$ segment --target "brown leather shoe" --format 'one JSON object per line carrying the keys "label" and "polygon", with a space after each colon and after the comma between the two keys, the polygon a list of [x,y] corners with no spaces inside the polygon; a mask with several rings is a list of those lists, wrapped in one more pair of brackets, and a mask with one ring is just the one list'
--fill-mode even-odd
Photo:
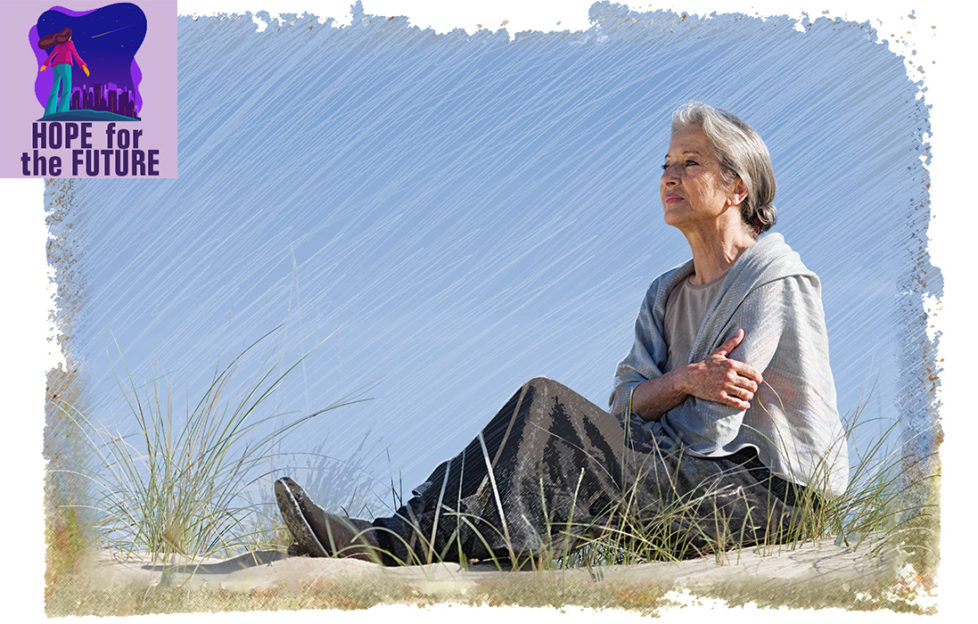
{"label": "brown leather shoe", "polygon": [[286,525],[295,539],[295,543],[288,553],[306,554],[313,557],[348,557],[371,561],[381,561],[380,547],[371,530],[372,524],[364,520],[347,518],[326,512],[312,501],[297,483],[287,476],[275,481],[276,499]]}

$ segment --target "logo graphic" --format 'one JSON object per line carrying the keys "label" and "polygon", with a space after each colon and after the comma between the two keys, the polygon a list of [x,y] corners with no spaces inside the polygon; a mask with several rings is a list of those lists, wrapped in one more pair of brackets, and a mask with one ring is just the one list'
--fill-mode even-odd
{"label": "logo graphic", "polygon": [[53,5],[43,0],[24,0],[4,5],[0,17],[0,42],[5,72],[4,115],[0,116],[0,177],[91,178],[177,177],[177,74],[176,70],[177,0],[132,0],[126,3],[101,0],[65,0],[65,5]]}
{"label": "logo graphic", "polygon": [[56,6],[41,14],[28,37],[40,64],[34,92],[44,111],[40,121],[139,121],[138,113],[142,106],[138,86],[142,76],[134,57],[145,37],[147,26],[146,15],[133,3],[120,3],[85,12],[77,12]]}

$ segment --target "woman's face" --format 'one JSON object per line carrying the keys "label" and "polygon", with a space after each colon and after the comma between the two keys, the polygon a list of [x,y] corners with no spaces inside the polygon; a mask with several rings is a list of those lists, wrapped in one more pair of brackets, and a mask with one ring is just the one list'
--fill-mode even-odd
{"label": "woman's face", "polygon": [[724,180],[724,171],[712,148],[710,141],[701,126],[686,126],[673,135],[669,147],[660,184],[660,193],[664,209],[665,223],[682,229],[700,224],[714,225],[732,206],[737,206],[746,194],[746,187],[739,178],[731,183]]}

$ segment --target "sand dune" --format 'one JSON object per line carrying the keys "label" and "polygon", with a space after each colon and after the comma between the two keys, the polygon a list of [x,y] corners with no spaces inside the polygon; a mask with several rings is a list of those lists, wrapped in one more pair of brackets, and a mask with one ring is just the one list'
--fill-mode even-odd
{"label": "sand dune", "polygon": [[[904,587],[903,598],[909,596],[907,573],[900,550],[865,540],[857,549],[830,539],[791,547],[751,548],[714,557],[678,562],[662,562],[564,570],[501,571],[482,564],[465,569],[453,563],[406,567],[387,567],[352,559],[321,559],[290,557],[278,551],[259,551],[231,559],[163,565],[107,552],[100,553],[89,572],[81,575],[93,591],[137,592],[170,587],[195,594],[195,604],[205,604],[209,596],[274,596],[283,605],[290,596],[305,598],[304,608],[320,605],[314,599],[317,594],[330,595],[321,605],[337,606],[337,596],[356,596],[349,604],[339,602],[342,608],[363,608],[374,604],[458,602],[473,604],[572,604],[614,606],[644,610],[665,607],[679,596],[711,596],[736,604],[807,606],[872,606],[885,594],[889,602],[903,599],[893,592]],[[284,608],[270,603],[263,603],[257,608]]]}

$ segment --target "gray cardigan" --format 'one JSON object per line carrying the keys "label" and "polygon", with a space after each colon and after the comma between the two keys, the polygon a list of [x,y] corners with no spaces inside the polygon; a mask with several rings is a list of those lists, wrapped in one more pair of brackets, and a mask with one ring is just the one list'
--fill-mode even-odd
{"label": "gray cardigan", "polygon": [[[845,436],[836,405],[836,394],[829,362],[828,343],[819,281],[778,233],[768,233],[743,253],[730,268],[694,339],[689,362],[700,361],[742,327],[746,338],[729,356],[748,363],[761,372],[764,380],[747,411],[690,396],[655,422],[647,422],[631,413],[631,427],[645,429],[661,446],[682,445],[685,451],[699,457],[724,457],[749,446],[756,448],[760,460],[774,473],[790,481],[815,488],[825,497],[841,495],[848,482],[848,457]],[[635,342],[628,356],[618,365],[610,411],[621,419],[630,413],[631,393],[640,383],[662,375],[668,353],[662,328],[669,291],[694,272],[690,261],[663,274],[651,284],[635,324]]]}

